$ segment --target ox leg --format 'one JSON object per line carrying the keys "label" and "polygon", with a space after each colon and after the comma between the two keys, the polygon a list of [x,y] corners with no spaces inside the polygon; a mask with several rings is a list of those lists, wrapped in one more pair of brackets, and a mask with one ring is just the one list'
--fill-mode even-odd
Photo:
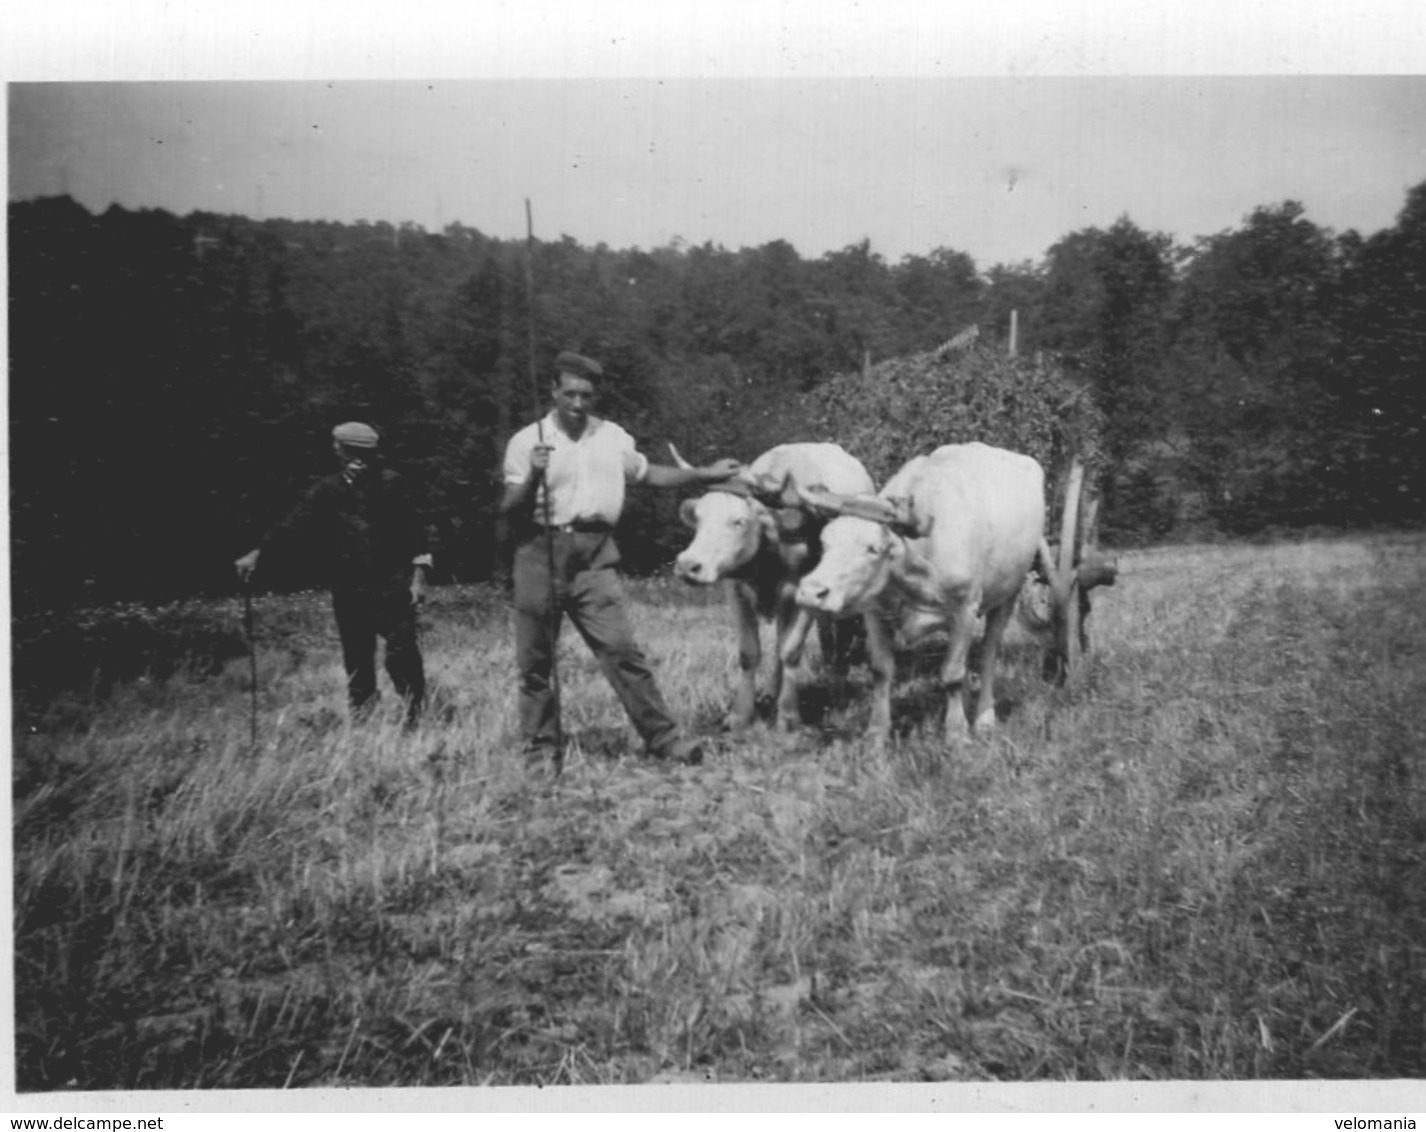
{"label": "ox leg", "polygon": [[883,618],[871,613],[865,617],[868,663],[872,675],[871,712],[867,734],[877,746],[883,745],[891,738],[892,730],[891,700],[895,674],[895,657],[892,630]]}
{"label": "ox leg", "polygon": [[969,729],[964,701],[965,682],[967,674],[967,660],[974,635],[975,621],[973,604],[967,603],[951,611],[948,621],[950,640],[948,652],[940,673],[940,680],[946,695],[946,711],[944,723],[945,742],[954,744],[968,737]]}
{"label": "ox leg", "polygon": [[736,730],[749,726],[754,718],[756,703],[756,678],[761,659],[759,627],[754,597],[749,587],[738,581],[729,581],[727,590],[729,603],[733,610],[738,639],[740,673],[732,704],[724,720],[725,728]]}
{"label": "ox leg", "polygon": [[987,733],[995,729],[996,724],[994,687],[998,654],[1005,630],[1016,603],[1013,598],[987,613],[979,661],[980,686],[974,710],[974,728],[977,733]]}
{"label": "ox leg", "polygon": [[839,675],[846,675],[858,653],[865,654],[865,628],[863,617],[838,619],[824,618],[818,621],[818,632],[824,661],[827,667]]}
{"label": "ox leg", "polygon": [[804,672],[803,659],[806,640],[814,618],[812,611],[785,602],[778,611],[778,655],[774,678],[777,709],[777,726],[786,731],[796,730],[801,724],[799,697]]}

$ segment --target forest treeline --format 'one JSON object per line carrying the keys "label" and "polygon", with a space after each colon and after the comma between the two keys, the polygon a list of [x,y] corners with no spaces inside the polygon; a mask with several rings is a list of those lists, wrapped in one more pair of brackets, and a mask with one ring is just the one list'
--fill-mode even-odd
{"label": "forest treeline", "polygon": [[[504,440],[534,415],[529,325],[542,393],[555,352],[570,347],[601,359],[609,376],[603,407],[662,462],[670,440],[695,461],[729,455],[749,460],[774,442],[857,437],[869,466],[898,458],[902,436],[964,441],[969,416],[926,417],[917,383],[945,379],[941,370],[896,371],[898,397],[873,396],[889,362],[930,351],[972,325],[983,357],[1003,356],[1014,310],[1020,359],[1064,375],[1102,414],[1103,538],[1123,544],[1208,532],[1237,537],[1277,526],[1410,524],[1423,517],[1422,432],[1426,411],[1426,181],[1410,190],[1394,226],[1369,236],[1322,230],[1292,201],[1256,209],[1238,227],[1183,246],[1126,218],[1066,235],[1039,261],[980,269],[967,254],[943,247],[890,264],[865,241],[809,260],[783,240],[736,251],[712,244],[621,250],[564,239],[533,242],[534,311],[527,305],[525,240],[497,240],[458,223],[432,233],[412,224],[307,222],[113,207],[96,216],[66,196],[9,205],[11,580],[17,611],[234,591],[233,563],[331,462],[330,427],[356,417],[381,428],[391,462],[417,479],[439,539],[438,577],[474,582],[500,570],[495,513]],[[625,557],[636,572],[666,563],[682,537],[668,493],[637,492],[625,523]],[[298,554],[262,580],[277,587],[314,584]]]}

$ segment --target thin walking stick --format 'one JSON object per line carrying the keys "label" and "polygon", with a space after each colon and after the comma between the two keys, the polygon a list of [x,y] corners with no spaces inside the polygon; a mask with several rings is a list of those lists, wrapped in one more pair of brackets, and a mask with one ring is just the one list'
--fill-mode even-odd
{"label": "thin walking stick", "polygon": [[258,712],[258,682],[251,583],[245,579],[243,585],[244,607],[243,625],[248,647],[250,666],[250,744],[254,754],[257,746]]}
{"label": "thin walking stick", "polygon": [[[555,745],[554,768],[556,775],[561,771],[564,757],[564,742],[562,726],[562,708],[558,667],[558,639],[559,615],[555,574],[554,533],[551,523],[551,509],[548,486],[548,472],[546,472],[542,495],[549,586],[551,690],[555,705]],[[544,447],[543,416],[537,373],[535,323],[535,296],[533,270],[534,241],[531,202],[526,197],[527,237],[525,271],[527,299],[528,370],[536,417],[538,444]]]}

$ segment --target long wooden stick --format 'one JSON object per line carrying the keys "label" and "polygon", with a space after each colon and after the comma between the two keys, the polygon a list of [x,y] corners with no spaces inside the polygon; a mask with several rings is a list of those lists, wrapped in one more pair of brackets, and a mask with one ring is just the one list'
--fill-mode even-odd
{"label": "long wooden stick", "polygon": [[[552,526],[548,476],[546,471],[541,492],[542,497],[549,585],[551,690],[555,705],[555,746],[554,767],[556,774],[562,769],[564,750],[562,723],[562,708],[558,664],[558,644],[559,614],[555,573],[554,534]],[[533,270],[534,243],[531,201],[526,197],[527,237],[525,271],[527,299],[528,363],[529,377],[536,415],[538,444],[544,446],[543,415],[537,371],[535,320],[535,294]]]}
{"label": "long wooden stick", "polygon": [[250,663],[250,694],[251,700],[250,723],[250,742],[252,751],[256,753],[257,743],[258,715],[258,679],[253,608],[250,581],[245,580],[243,584],[244,602],[244,627],[247,640]]}
{"label": "long wooden stick", "polygon": [[1079,564],[1077,543],[1084,472],[1083,462],[1076,455],[1072,460],[1065,492],[1056,576],[1052,591],[1056,611],[1057,641],[1066,679],[1073,677],[1080,658],[1080,616],[1077,568]]}

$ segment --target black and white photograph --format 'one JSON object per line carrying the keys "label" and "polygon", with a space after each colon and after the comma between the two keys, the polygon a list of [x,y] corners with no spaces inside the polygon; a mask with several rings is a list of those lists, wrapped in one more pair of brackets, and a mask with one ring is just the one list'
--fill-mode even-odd
{"label": "black and white photograph", "polygon": [[[1324,1112],[1414,1129],[1426,1104],[1426,74],[1392,46],[1424,42],[1426,15],[1385,5],[1359,32],[1329,4],[1263,5],[1292,26],[1209,3],[1223,26],[1129,5],[1007,4],[999,15],[895,3],[699,8],[612,4],[606,22],[541,3],[424,22],[427,56],[388,48],[384,20],[332,30],[343,56],[322,56],[315,14],[272,50],[255,16],[199,21],[160,52],[132,28],[126,65],[82,53],[57,71],[10,50],[6,66],[11,1013],[13,1110],[123,1094],[133,1110],[298,1095],[486,1109],[529,1094],[574,1109],[603,1094],[633,1107]],[[1148,45],[1126,66],[1120,35]]]}

